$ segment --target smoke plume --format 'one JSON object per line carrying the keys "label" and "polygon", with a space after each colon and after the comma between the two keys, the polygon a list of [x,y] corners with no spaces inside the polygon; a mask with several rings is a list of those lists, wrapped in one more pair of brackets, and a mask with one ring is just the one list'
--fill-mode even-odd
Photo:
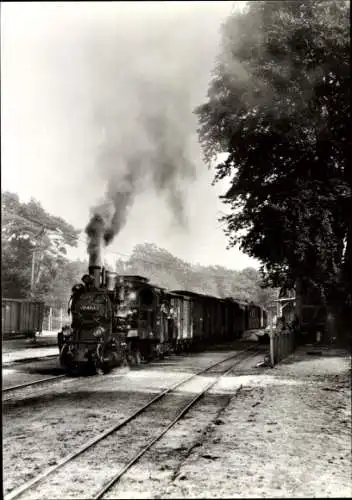
{"label": "smoke plume", "polygon": [[[158,16],[136,18],[124,27],[115,19],[116,26],[107,25],[90,31],[89,55],[91,63],[89,76],[92,110],[92,121],[100,142],[97,148],[96,166],[102,179],[106,182],[106,191],[103,201],[92,208],[90,221],[86,229],[88,237],[88,252],[92,263],[102,260],[97,251],[110,244],[126,223],[129,211],[139,193],[150,189],[167,202],[176,225],[182,230],[187,230],[187,214],[184,208],[184,195],[196,174],[195,159],[191,149],[196,133],[197,124],[193,111],[194,107],[204,95],[209,76],[210,64],[217,48],[214,39],[205,42],[201,33],[212,20],[209,11],[202,12],[194,7],[177,13],[164,10],[162,17]],[[204,66],[204,59],[209,63]]]}

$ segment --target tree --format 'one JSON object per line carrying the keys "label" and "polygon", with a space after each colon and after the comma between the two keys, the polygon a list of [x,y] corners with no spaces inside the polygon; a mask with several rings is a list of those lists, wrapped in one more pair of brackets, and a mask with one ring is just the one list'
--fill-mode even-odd
{"label": "tree", "polygon": [[21,203],[16,193],[4,192],[2,196],[2,291],[3,295],[13,298],[38,298],[61,304],[64,300],[58,291],[59,287],[63,290],[68,285],[67,295],[72,285],[67,282],[78,273],[71,269],[72,265],[66,257],[67,246],[76,246],[77,242],[78,231],[62,219],[48,214],[36,200],[32,199],[27,203]]}
{"label": "tree", "polygon": [[227,160],[216,166],[215,182],[230,176],[231,187],[223,198],[230,208],[230,213],[224,217],[230,246],[239,244],[242,250],[263,262],[262,270],[267,284],[292,288],[298,279],[306,286],[317,287],[327,304],[342,296],[346,302],[351,291],[351,237],[352,191],[351,168],[348,156],[350,145],[348,129],[350,118],[350,27],[348,2],[327,0],[297,1],[249,1],[247,9],[230,17],[223,26],[222,47],[209,89],[207,102],[196,109],[200,124],[199,135],[207,163],[211,164],[217,153],[228,151]]}
{"label": "tree", "polygon": [[259,272],[251,268],[247,268],[241,271],[234,271],[221,266],[209,266],[193,265],[175,257],[169,252],[152,244],[147,243],[136,245],[129,259],[124,262],[118,261],[116,265],[116,272],[123,274],[137,274],[149,278],[152,283],[170,290],[186,290],[222,298],[231,297],[241,300],[252,301],[264,307],[268,307],[277,296],[277,290],[269,288],[265,290],[260,286],[261,278]]}
{"label": "tree", "polygon": [[189,267],[185,262],[175,257],[167,251],[156,246],[155,244],[145,243],[136,245],[130,258],[127,263],[127,268],[128,273],[141,275],[149,278],[152,283],[168,289],[179,289],[184,288]]}
{"label": "tree", "polygon": [[48,272],[48,276],[43,276],[41,280],[42,284],[39,290],[36,291],[36,298],[43,300],[49,305],[53,307],[66,309],[73,285],[80,282],[83,275],[87,273],[88,262],[78,260],[72,261],[65,259],[56,269],[54,276]]}

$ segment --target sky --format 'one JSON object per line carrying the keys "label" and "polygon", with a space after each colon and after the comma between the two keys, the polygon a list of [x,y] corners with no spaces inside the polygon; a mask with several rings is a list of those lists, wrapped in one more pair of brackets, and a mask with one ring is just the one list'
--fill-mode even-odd
{"label": "sky", "polygon": [[[226,186],[210,185],[214,174],[204,165],[196,131],[197,122],[192,109],[205,100],[208,84],[218,51],[220,25],[232,11],[233,2],[167,2],[11,2],[2,4],[1,29],[1,51],[2,189],[18,193],[21,200],[37,199],[49,213],[63,218],[75,227],[83,230],[89,221],[92,207],[104,200],[112,179],[119,179],[119,173],[132,151],[140,160],[140,180],[131,204],[127,209],[124,225],[106,251],[106,258],[111,262],[116,258],[128,256],[136,244],[150,242],[189,262],[240,269],[250,266],[259,267],[259,263],[236,249],[226,250],[227,240],[218,219],[226,209],[218,196],[226,191]],[[178,141],[169,151],[179,151],[184,163],[174,154],[174,168],[181,168],[166,190],[148,181],[148,169],[153,167],[143,160],[148,150],[156,147],[144,139],[148,131],[142,128],[147,108],[149,114],[168,107],[167,126],[178,131]],[[180,225],[170,191],[176,189],[180,194],[178,201],[185,222]],[[78,248],[69,253],[71,257],[87,258],[83,233]]]}

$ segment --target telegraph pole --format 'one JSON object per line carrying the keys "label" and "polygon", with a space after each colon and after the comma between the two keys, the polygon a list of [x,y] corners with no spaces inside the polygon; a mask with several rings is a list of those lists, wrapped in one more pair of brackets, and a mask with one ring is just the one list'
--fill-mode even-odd
{"label": "telegraph pole", "polygon": [[[37,250],[35,246],[34,247],[32,251],[32,255],[31,274],[31,285],[30,287],[31,295],[32,299],[34,295],[35,273],[36,255]],[[43,224],[43,226],[35,237],[36,240],[41,239],[45,233],[46,229],[46,228]],[[33,244],[36,245],[36,243]]]}
{"label": "telegraph pole", "polygon": [[32,252],[32,258],[31,275],[31,289],[30,287],[31,292],[31,296],[33,297],[34,291],[34,286],[35,268],[35,256],[36,252],[34,249]]}

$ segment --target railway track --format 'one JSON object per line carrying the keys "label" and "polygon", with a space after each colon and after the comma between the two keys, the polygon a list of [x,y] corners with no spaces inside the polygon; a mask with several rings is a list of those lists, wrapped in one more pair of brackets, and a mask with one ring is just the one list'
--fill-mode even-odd
{"label": "railway track", "polygon": [[28,364],[32,363],[36,361],[41,361],[39,362],[51,360],[57,358],[58,358],[58,354],[52,354],[50,355],[33,357],[29,358],[24,358],[7,361],[2,363],[3,368],[7,368],[16,366],[24,364]]}
{"label": "railway track", "polygon": [[2,389],[2,393],[3,395],[7,395],[22,389],[39,386],[43,385],[49,382],[53,382],[59,379],[66,378],[66,374],[61,374],[56,376],[48,377],[31,382],[29,382],[12,386],[5,388]]}
{"label": "railway track", "polygon": [[[103,482],[103,486],[93,494],[88,494],[87,498],[101,499],[141,457],[175,425],[221,378],[232,372],[235,367],[245,360],[261,354],[259,350],[250,349],[228,357],[192,374],[156,395],[147,403],[121,422],[113,426],[90,440],[76,451],[63,458],[54,465],[6,495],[5,500],[21,499],[26,492],[26,498],[49,498],[50,495],[40,495],[40,485],[48,478],[56,477],[55,490],[60,482],[54,473],[63,473],[58,470],[69,464],[71,474],[75,459],[81,459],[84,454],[92,451],[95,446],[103,445],[103,453],[116,452],[119,448],[112,446],[107,446],[106,440],[129,425],[133,424],[137,417],[146,413],[148,409],[153,410],[154,405],[166,397],[167,395],[177,397],[176,389],[198,377],[226,363],[232,362],[230,367],[225,369],[219,374],[214,374],[215,378],[208,383],[203,388],[190,398],[189,393],[186,398],[186,404],[182,404],[182,408],[177,410],[176,416],[172,418],[170,423],[148,441],[143,447],[139,447],[138,452],[134,453],[132,458],[116,472],[110,475],[109,479]],[[83,468],[91,467],[89,457]],[[106,460],[100,460],[99,462],[108,469]],[[67,488],[67,476],[63,475],[63,479]],[[78,474],[82,467],[78,462],[77,469]],[[128,434],[129,440],[134,433]],[[92,484],[96,487],[95,480]],[[83,497],[81,491],[79,497]]]}

